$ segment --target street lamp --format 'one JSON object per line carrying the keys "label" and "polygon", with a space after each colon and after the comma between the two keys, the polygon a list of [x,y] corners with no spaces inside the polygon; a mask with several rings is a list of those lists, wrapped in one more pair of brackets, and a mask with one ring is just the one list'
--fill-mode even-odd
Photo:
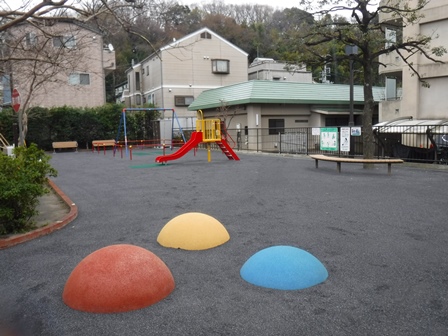
{"label": "street lamp", "polygon": [[350,104],[349,127],[353,127],[354,125],[354,114],[353,99],[354,101],[353,94],[353,55],[357,55],[358,51],[358,47],[355,45],[346,45],[345,48],[345,52],[349,57],[350,80]]}

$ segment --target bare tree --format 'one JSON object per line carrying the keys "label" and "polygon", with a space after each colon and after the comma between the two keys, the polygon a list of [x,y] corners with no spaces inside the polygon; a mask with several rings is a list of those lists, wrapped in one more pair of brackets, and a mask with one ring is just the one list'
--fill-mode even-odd
{"label": "bare tree", "polygon": [[110,21],[117,22],[122,27],[131,23],[148,3],[141,0],[118,0],[114,1],[100,0],[42,0],[38,2],[25,0],[21,3],[14,1],[10,5],[4,1],[0,2],[0,27],[1,45],[0,64],[3,74],[13,74],[14,81],[13,85],[19,83],[24,92],[18,118],[19,124],[19,144],[24,145],[27,129],[27,109],[33,101],[46,94],[45,90],[56,89],[60,83],[70,81],[79,81],[83,78],[70,75],[76,70],[87,68],[91,57],[102,57],[93,55],[86,51],[92,42],[92,29],[100,34],[110,27]]}
{"label": "bare tree", "polygon": [[[410,36],[390,43],[385,33],[385,27],[379,20],[379,15],[384,14],[394,17],[399,30],[408,25],[418,24],[421,14],[420,10],[428,4],[429,0],[382,0],[378,6],[378,1],[364,0],[350,0],[343,2],[336,0],[323,0],[317,1],[301,0],[301,4],[307,6],[307,10],[320,17],[308,30],[304,30],[300,37],[299,45],[308,51],[304,56],[302,60],[308,63],[313,59],[319,59],[324,62],[329,61],[327,55],[322,55],[319,51],[319,46],[336,40],[346,45],[357,46],[358,53],[350,55],[339,55],[340,59],[351,59],[361,65],[364,77],[364,97],[365,101],[363,115],[363,150],[365,158],[374,158],[374,143],[372,123],[372,118],[374,109],[373,86],[374,72],[378,71],[379,56],[392,52],[396,52],[415,75],[427,86],[420,76],[416,67],[412,62],[412,56],[419,53],[433,62],[441,62],[439,57],[446,53],[446,49],[442,46],[438,47],[431,46],[435,36],[426,36],[422,35]],[[331,15],[338,14],[342,15],[350,13],[352,21],[332,19]]]}

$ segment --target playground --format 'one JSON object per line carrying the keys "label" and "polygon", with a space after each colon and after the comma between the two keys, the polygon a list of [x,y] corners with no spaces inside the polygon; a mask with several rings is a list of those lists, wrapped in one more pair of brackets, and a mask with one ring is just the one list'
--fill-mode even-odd
{"label": "playground", "polygon": [[[385,175],[383,166],[368,171],[357,165],[346,165],[343,175],[324,163],[316,171],[313,160],[304,156],[237,153],[240,160],[231,160],[219,150],[191,150],[175,160],[157,163],[155,158],[176,152],[176,149],[133,149],[133,158],[114,156],[112,150],[53,153],[51,163],[60,173],[52,181],[79,207],[78,217],[67,226],[46,236],[0,251],[0,280],[2,291],[0,298],[0,323],[16,329],[18,335],[337,335],[446,335],[448,307],[448,262],[445,256],[448,244],[446,200],[435,192],[448,183],[448,171],[398,165],[391,176]],[[72,271],[91,253],[116,244],[128,244],[150,251],[163,261],[172,273],[175,286],[170,294],[158,302],[141,309],[111,314],[86,312],[70,308],[62,299],[64,288]],[[328,279],[314,286],[298,290],[283,290],[261,287],[245,281],[240,274],[241,268],[252,255],[271,246],[293,246],[307,251],[320,260],[328,271]],[[218,246],[204,250],[188,250],[163,246],[157,240],[160,232],[172,218],[191,212],[206,214],[218,220],[228,232],[230,239]]]}
{"label": "playground", "polygon": [[[92,142],[92,151],[99,153],[101,148],[105,155],[107,146],[113,146],[114,157],[118,150],[122,159],[124,150],[126,158],[128,156],[132,161],[132,154],[133,146],[128,140],[126,128],[126,114],[132,112],[146,110],[144,111],[152,110],[164,113],[168,111],[172,113],[171,124],[171,133],[169,141],[161,140],[161,143],[154,143],[142,141],[133,141],[135,149],[153,148],[158,147],[163,149],[163,154],[155,158],[155,162],[162,163],[179,159],[191,151],[196,152],[199,145],[204,144],[207,150],[209,163],[211,160],[211,145],[214,144],[224,153],[229,160],[240,160],[234,151],[231,144],[228,143],[228,138],[234,143],[233,139],[228,136],[225,130],[225,124],[219,119],[205,119],[201,110],[197,111],[196,129],[192,133],[188,141],[185,136],[181,125],[174,110],[172,109],[150,108],[125,108],[122,112],[118,129],[116,140],[100,140]],[[174,129],[175,120],[179,129],[183,142],[178,144],[179,148],[174,152],[167,154],[165,150],[169,147],[172,151],[175,147],[174,134]],[[120,141],[120,133],[125,140]]]}

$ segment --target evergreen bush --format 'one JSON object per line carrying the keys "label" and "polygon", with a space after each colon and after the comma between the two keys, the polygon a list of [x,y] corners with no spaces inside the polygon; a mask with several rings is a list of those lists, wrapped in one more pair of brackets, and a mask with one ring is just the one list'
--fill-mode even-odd
{"label": "evergreen bush", "polygon": [[[27,112],[28,114],[28,132],[26,138],[26,143],[35,143],[40,148],[48,151],[52,150],[52,142],[63,141],[77,141],[79,148],[89,149],[91,145],[92,140],[109,139],[116,139],[119,133],[120,137],[118,140],[124,140],[123,125],[121,125],[120,133],[118,132],[124,106],[120,104],[107,104],[99,107],[89,108],[70,107],[66,106],[49,108],[37,107],[30,108]],[[126,114],[127,128],[127,136],[129,140],[153,140],[159,135],[155,128],[156,121],[159,117],[159,112],[155,111],[134,111]],[[0,131],[12,145],[13,139],[13,122],[17,123],[17,114],[10,109],[6,109],[0,112]]]}
{"label": "evergreen bush", "polygon": [[49,165],[50,156],[46,155],[43,150],[39,149],[34,143],[27,147],[19,147],[14,149],[15,158],[0,153],[0,235],[19,233],[28,231],[34,227],[35,223],[32,222],[32,217],[37,214],[37,206],[39,201],[39,197],[49,192],[47,181],[47,176],[57,176],[57,171]]}

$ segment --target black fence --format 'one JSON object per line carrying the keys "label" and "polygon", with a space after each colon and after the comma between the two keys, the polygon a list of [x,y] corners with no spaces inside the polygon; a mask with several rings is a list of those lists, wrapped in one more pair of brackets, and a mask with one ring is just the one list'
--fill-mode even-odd
{"label": "black fence", "polygon": [[[363,156],[363,148],[362,129],[358,127],[359,133],[352,135],[349,131],[350,143],[350,151],[341,151],[340,136],[342,127],[331,127],[338,130],[336,134],[338,143],[336,150],[323,150],[321,144],[321,136],[323,128],[302,127],[300,128],[287,128],[279,130],[265,128],[243,129],[226,129],[227,140],[234,149],[239,150],[285,154],[322,154],[342,156]],[[401,126],[390,126],[374,127],[375,156],[379,158],[389,157],[400,158],[406,161],[426,163],[439,163],[448,164],[448,126],[432,125],[426,125],[417,127]]]}

